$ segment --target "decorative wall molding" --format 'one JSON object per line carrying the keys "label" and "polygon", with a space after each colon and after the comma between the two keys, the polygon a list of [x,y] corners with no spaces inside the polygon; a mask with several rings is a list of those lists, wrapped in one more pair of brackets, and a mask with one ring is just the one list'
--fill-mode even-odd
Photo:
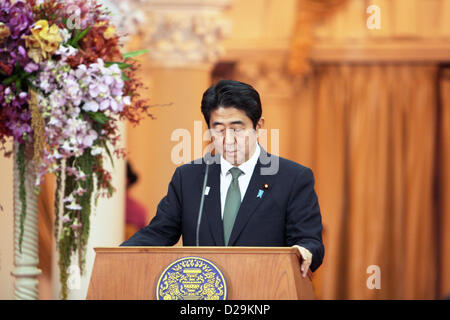
{"label": "decorative wall molding", "polygon": [[233,76],[237,80],[248,83],[255,87],[260,92],[264,92],[264,98],[269,99],[283,99],[290,98],[294,93],[296,85],[300,79],[289,74],[287,70],[287,50],[233,50],[227,53],[227,60],[236,62]]}
{"label": "decorative wall molding", "polygon": [[433,62],[437,63],[450,61],[450,41],[432,41],[418,40],[416,41],[384,41],[358,42],[347,43],[343,42],[320,42],[313,46],[311,50],[311,60],[314,62],[352,62],[356,63],[369,62]]}
{"label": "decorative wall molding", "polygon": [[102,0],[102,4],[112,13],[112,22],[117,28],[118,33],[124,36],[123,40],[127,41],[131,36],[143,31],[143,27],[146,19],[145,13],[142,9],[146,4],[149,0],[129,0],[125,1],[121,0]]}
{"label": "decorative wall molding", "polygon": [[222,42],[231,30],[231,22],[223,16],[223,12],[230,7],[231,1],[219,0],[146,0],[145,42],[152,60],[152,64],[158,64],[167,67],[182,67],[200,65],[212,65],[224,52]]}

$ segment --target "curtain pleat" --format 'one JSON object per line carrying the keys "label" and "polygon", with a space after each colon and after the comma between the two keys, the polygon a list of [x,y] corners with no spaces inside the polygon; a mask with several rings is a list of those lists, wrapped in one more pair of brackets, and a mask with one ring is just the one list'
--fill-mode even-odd
{"label": "curtain pleat", "polygon": [[[316,185],[323,216],[326,254],[324,264],[315,276],[314,284],[319,298],[334,299],[430,299],[435,297],[436,281],[436,263],[435,182],[434,178],[436,154],[436,88],[437,66],[417,64],[324,64],[315,66],[312,73],[299,89],[296,99],[298,106],[294,119],[299,121],[296,144],[292,146],[296,151],[296,160],[312,167],[316,178]],[[381,289],[368,289],[367,279],[373,274],[370,268],[379,267],[381,279]]]}

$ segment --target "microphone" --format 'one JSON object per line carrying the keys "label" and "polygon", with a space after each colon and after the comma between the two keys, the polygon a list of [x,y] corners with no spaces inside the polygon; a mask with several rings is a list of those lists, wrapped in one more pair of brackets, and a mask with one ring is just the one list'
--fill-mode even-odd
{"label": "microphone", "polygon": [[202,215],[203,211],[203,207],[205,194],[206,187],[208,175],[210,163],[208,163],[208,160],[206,156],[205,158],[206,168],[204,177],[202,190],[200,204],[198,216],[196,232],[196,246],[199,246],[199,233]]}

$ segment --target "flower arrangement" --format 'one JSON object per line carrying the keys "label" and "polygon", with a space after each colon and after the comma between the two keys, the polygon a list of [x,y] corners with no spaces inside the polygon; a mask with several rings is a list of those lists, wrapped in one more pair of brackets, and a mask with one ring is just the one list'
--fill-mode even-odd
{"label": "flower arrangement", "polygon": [[[55,174],[57,183],[55,206],[56,216],[55,225],[63,298],[67,298],[67,286],[68,270],[73,254],[78,254],[80,267],[83,274],[92,200],[103,196],[110,197],[115,190],[111,183],[111,174],[104,167],[105,156],[113,161],[112,154],[124,158],[125,152],[119,146],[118,120],[126,119],[135,124],[148,115],[146,101],[140,97],[138,91],[143,85],[136,76],[138,65],[133,58],[146,51],[138,51],[122,55],[119,42],[120,38],[105,8],[94,0],[0,0],[0,146],[6,157],[12,154],[5,147],[8,138],[12,138],[18,147],[17,158],[21,175],[20,196],[22,204],[21,222],[25,219],[26,207],[24,182],[25,164],[32,161],[35,169],[35,186],[37,191],[46,174]],[[23,226],[20,237],[22,244]]]}

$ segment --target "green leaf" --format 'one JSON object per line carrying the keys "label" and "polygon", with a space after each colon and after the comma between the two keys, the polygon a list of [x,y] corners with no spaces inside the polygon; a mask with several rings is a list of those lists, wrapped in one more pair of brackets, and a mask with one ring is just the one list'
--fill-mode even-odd
{"label": "green leaf", "polygon": [[121,70],[131,67],[131,65],[126,63],[118,62],[105,62],[105,67],[108,67],[114,64],[117,64]]}
{"label": "green leaf", "polygon": [[19,78],[18,74],[14,74],[10,76],[4,80],[2,82],[3,85],[9,85],[13,83],[14,82],[19,79]]}
{"label": "green leaf", "polygon": [[112,185],[110,183],[108,186],[108,191],[109,197],[113,197],[112,196],[114,193],[114,189]]}
{"label": "green leaf", "polygon": [[30,79],[31,78],[27,78],[26,81],[27,86],[30,88],[30,87],[34,89],[34,91],[39,91],[39,89],[35,86],[33,84]]}
{"label": "green leaf", "polygon": [[112,155],[106,142],[107,141],[102,141],[102,144],[107,153],[107,155],[109,156],[111,163],[113,169],[114,167],[114,161]]}
{"label": "green leaf", "polygon": [[132,58],[146,53],[150,50],[146,49],[144,50],[139,50],[127,53],[126,53],[122,55],[124,60],[129,59],[127,58]]}
{"label": "green leaf", "polygon": [[92,112],[91,111],[87,112],[87,114],[90,118],[96,122],[100,123],[101,124],[105,124],[109,121],[109,117],[107,117],[104,113],[98,112]]}
{"label": "green leaf", "polygon": [[78,47],[78,42],[90,31],[91,27],[89,27],[81,31],[77,31],[75,34],[74,38],[70,41],[70,45],[72,45],[74,47]]}
{"label": "green leaf", "polygon": [[125,75],[125,73],[122,73],[122,80],[127,81],[131,80],[130,79],[130,78]]}

